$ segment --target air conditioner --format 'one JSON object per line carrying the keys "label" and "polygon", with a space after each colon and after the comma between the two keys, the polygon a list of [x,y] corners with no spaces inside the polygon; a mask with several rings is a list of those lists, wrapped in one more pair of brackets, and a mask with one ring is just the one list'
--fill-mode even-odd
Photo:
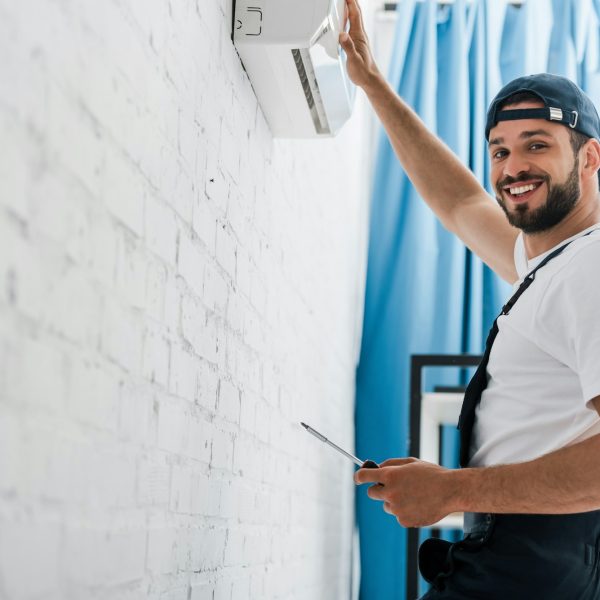
{"label": "air conditioner", "polygon": [[347,20],[345,0],[236,0],[234,10],[233,39],[273,135],[277,137],[300,138],[334,136],[351,115],[354,98],[355,88],[347,76],[344,54],[338,42],[339,34],[344,28]]}

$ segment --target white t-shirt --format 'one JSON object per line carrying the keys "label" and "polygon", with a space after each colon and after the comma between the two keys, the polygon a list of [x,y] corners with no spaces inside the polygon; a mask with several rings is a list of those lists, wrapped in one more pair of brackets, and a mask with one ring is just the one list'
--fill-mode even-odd
{"label": "white t-shirt", "polygon": [[[488,366],[488,385],[477,408],[472,440],[470,466],[485,466],[530,460],[560,448],[580,441],[600,432],[600,417],[590,401],[600,394],[600,230],[581,238],[588,231],[600,228],[596,225],[570,238],[575,240],[560,254],[536,272],[535,280],[521,296],[508,314],[498,319],[499,331],[491,350]],[[515,248],[515,264],[520,278],[515,287],[515,292],[523,278],[553,250],[570,240],[565,240],[543,255],[527,260],[523,239],[519,235]]]}

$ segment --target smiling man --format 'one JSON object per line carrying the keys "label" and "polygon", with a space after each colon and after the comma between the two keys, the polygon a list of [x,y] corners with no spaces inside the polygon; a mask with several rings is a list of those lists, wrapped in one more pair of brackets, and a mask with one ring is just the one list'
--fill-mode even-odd
{"label": "smiling man", "polygon": [[419,568],[432,587],[424,598],[431,600],[600,599],[600,230],[600,198],[598,172],[600,168],[600,120],[592,102],[573,82],[546,73],[519,78],[502,88],[488,109],[486,129],[496,201],[492,200],[475,178],[386,83],[372,58],[356,0],[348,0],[350,32],[339,37],[348,58],[348,75],[363,88],[384,126],[397,155],[417,190],[443,223],[502,277],[514,285],[513,294],[490,330],[483,359],[467,389],[459,423],[461,439],[461,470],[450,470],[412,458],[388,459],[377,469],[360,469],[355,475],[356,483],[372,483],[368,493],[404,526],[427,526],[452,512],[465,511],[465,538],[454,544],[440,540],[427,540],[419,549]]}

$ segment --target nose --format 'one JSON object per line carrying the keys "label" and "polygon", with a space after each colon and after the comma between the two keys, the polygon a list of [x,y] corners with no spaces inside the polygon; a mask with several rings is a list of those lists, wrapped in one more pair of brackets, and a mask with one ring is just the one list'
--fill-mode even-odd
{"label": "nose", "polygon": [[520,174],[529,172],[530,168],[530,165],[520,153],[516,152],[511,152],[502,163],[502,173],[503,177],[510,177],[515,178]]}

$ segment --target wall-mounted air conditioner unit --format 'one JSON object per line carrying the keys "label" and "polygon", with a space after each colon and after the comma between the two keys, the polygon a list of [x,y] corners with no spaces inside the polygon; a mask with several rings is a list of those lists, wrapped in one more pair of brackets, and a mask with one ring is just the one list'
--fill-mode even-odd
{"label": "wall-mounted air conditioner unit", "polygon": [[234,11],[234,42],[274,136],[303,138],[335,135],[351,115],[355,89],[347,75],[343,52],[338,43],[339,34],[346,25],[346,0],[236,0]]}

